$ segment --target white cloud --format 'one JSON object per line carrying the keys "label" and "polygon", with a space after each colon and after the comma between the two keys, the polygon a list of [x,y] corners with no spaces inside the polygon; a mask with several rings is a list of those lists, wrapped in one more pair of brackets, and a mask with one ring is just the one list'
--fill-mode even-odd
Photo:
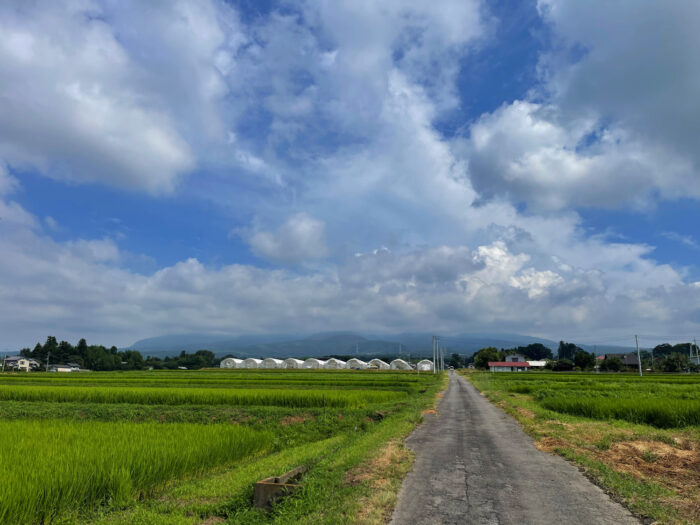
{"label": "white cloud", "polygon": [[[247,265],[206,266],[192,258],[147,274],[138,274],[121,267],[125,257],[114,242],[108,239],[55,242],[30,225],[13,227],[1,221],[0,228],[0,328],[8,337],[5,344],[28,345],[50,333],[69,340],[84,336],[110,344],[126,344],[139,337],[162,333],[211,331],[237,333],[245,332],[350,329],[379,332],[408,330],[475,331],[491,330],[518,331],[556,337],[566,333],[594,330],[599,334],[632,332],[643,325],[646,332],[697,329],[699,287],[683,284],[675,273],[640,258],[641,250],[615,263],[608,261],[608,272],[586,270],[569,259],[567,267],[535,263],[529,255],[515,251],[503,241],[470,248],[466,246],[425,247],[401,253],[381,249],[354,256],[339,266],[303,272],[257,268]],[[649,275],[661,270],[666,277],[647,280]]]}
{"label": "white cloud", "polygon": [[181,177],[195,168],[197,137],[223,134],[215,104],[226,92],[225,82],[216,67],[217,53],[237,45],[234,26],[228,40],[220,26],[222,17],[235,24],[230,11],[206,2],[179,1],[151,7],[123,2],[113,4],[86,0],[66,2],[4,2],[0,8],[0,90],[4,102],[0,107],[0,157],[14,167],[36,169],[51,177],[83,182],[95,182],[156,193],[171,191]]}
{"label": "white cloud", "polygon": [[60,231],[62,229],[58,221],[51,216],[45,216],[44,218],[44,222],[48,228],[50,230],[56,232],[56,231]]}
{"label": "white cloud", "polygon": [[[143,274],[126,269],[130,258],[113,239],[75,239],[61,244],[41,234],[40,221],[10,199],[0,200],[0,327],[20,345],[52,332],[61,337],[98,337],[102,342],[124,344],[143,336],[172,332],[229,332],[355,329],[366,331],[430,330],[461,331],[493,329],[556,336],[568,331],[623,332],[698,328],[698,286],[685,284],[676,269],[651,260],[653,246],[616,242],[605,236],[590,236],[571,206],[645,204],[657,190],[670,197],[686,185],[691,196],[696,190],[691,148],[670,142],[672,118],[655,132],[642,117],[648,99],[613,113],[615,99],[600,106],[573,88],[584,84],[581,70],[607,83],[616,64],[586,70],[597,53],[591,52],[574,66],[553,55],[541,63],[548,79],[536,99],[508,104],[474,122],[468,140],[447,140],[433,124],[459,103],[455,82],[459,66],[484,33],[486,25],[479,2],[340,2],[303,4],[303,13],[275,12],[244,26],[224,3],[182,1],[144,7],[137,3],[77,3],[64,12],[48,2],[35,11],[21,3],[0,6],[0,24],[11,29],[0,44],[0,90],[15,103],[0,107],[0,156],[11,164],[37,167],[52,177],[101,182],[158,193],[169,190],[196,165],[208,167],[184,190],[234,209],[241,223],[259,216],[248,231],[236,230],[258,255],[284,266],[281,270],[234,264],[212,267],[192,258]],[[605,35],[590,34],[589,18],[579,15],[588,28],[571,37],[593,51]],[[546,16],[557,28],[570,21],[569,7],[553,3]],[[0,194],[9,195],[14,179],[0,170]],[[528,202],[527,214],[519,211],[512,202]]]}
{"label": "white cloud", "polygon": [[291,215],[276,231],[262,231],[256,228],[248,234],[244,235],[255,253],[263,257],[274,260],[288,262],[301,262],[314,259],[321,259],[329,255],[325,240],[325,226],[323,222],[315,219],[304,212]]}
{"label": "white cloud", "polygon": [[662,236],[668,239],[673,241],[678,242],[688,247],[695,249],[700,249],[700,245],[693,236],[680,234],[678,232],[670,231],[666,231],[661,233]]}
{"label": "white cloud", "polygon": [[528,204],[533,212],[577,206],[618,207],[641,207],[653,205],[658,198],[700,197],[700,160],[695,139],[700,121],[700,108],[696,94],[700,85],[700,64],[689,58],[700,43],[700,38],[693,23],[700,14],[700,6],[694,2],[659,3],[642,1],[602,2],[565,2],[558,0],[539,0],[538,9],[554,33],[555,49],[543,54],[540,61],[542,84],[532,89],[531,100],[516,101],[480,118],[471,128],[465,151],[469,159],[470,175],[476,189],[488,197],[499,195]]}

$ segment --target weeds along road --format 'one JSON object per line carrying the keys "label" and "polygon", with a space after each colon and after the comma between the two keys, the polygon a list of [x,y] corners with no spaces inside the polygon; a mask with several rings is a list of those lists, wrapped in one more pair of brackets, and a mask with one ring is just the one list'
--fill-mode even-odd
{"label": "weeds along road", "polygon": [[467,381],[456,373],[450,372],[450,384],[438,407],[438,415],[427,415],[425,422],[407,439],[407,445],[417,454],[414,468],[404,482],[391,523],[395,525],[420,524],[498,524],[543,525],[640,524],[637,519],[593,484],[576,468],[561,458],[537,450],[530,439],[512,418],[494,406]]}

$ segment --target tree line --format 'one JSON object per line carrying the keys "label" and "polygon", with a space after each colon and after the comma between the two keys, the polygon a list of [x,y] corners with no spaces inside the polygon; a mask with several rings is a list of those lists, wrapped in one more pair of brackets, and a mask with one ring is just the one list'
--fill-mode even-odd
{"label": "tree line", "polygon": [[218,366],[219,361],[212,351],[206,350],[199,350],[193,353],[182,352],[176,356],[162,358],[151,356],[144,357],[138,350],[119,350],[115,345],[108,348],[102,345],[88,345],[85,339],[81,338],[75,346],[66,341],[59,341],[53,336],[48,336],[44,344],[37,343],[33,349],[23,348],[20,352],[21,356],[34,359],[43,365],[75,363],[82,368],[98,371],[160,369],[175,369],[182,367],[193,369]]}
{"label": "tree line", "polygon": [[[507,355],[516,354],[521,354],[528,360],[549,360],[545,368],[556,371],[585,370],[593,370],[597,362],[595,353],[587,351],[573,343],[560,341],[557,351],[557,357],[555,361],[552,350],[539,343],[507,349],[498,349],[494,347],[489,347],[481,349],[474,354],[471,360],[476,368],[487,369],[489,361],[504,361]],[[675,372],[687,370],[694,371],[700,371],[700,366],[689,359],[692,344],[686,343],[671,345],[666,343],[655,346],[652,351],[640,350],[642,368],[666,372]],[[597,361],[600,371],[621,371],[627,368],[620,358],[612,355],[606,359]],[[697,346],[692,345],[693,356],[697,354]],[[625,353],[632,353],[636,355],[636,351],[631,350]]]}

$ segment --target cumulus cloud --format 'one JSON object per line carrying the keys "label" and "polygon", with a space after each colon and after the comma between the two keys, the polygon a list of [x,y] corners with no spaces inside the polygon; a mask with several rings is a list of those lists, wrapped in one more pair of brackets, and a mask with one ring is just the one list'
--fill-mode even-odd
{"label": "cumulus cloud", "polygon": [[698,3],[678,2],[671,5],[648,2],[565,2],[557,0],[540,0],[537,8],[552,30],[556,47],[541,56],[540,67],[542,83],[531,90],[531,100],[516,101],[482,117],[471,126],[467,150],[472,181],[485,196],[502,195],[517,202],[526,202],[535,211],[539,208],[647,206],[659,198],[700,197],[700,162],[695,139],[700,118],[700,107],[696,95],[700,74],[700,64],[689,59],[689,50],[697,47],[700,41],[692,22],[700,13]]}
{"label": "cumulus cloud", "polygon": [[244,235],[255,253],[263,257],[278,261],[293,262],[325,258],[328,254],[328,249],[325,240],[325,224],[303,212],[291,215],[276,231],[261,231],[256,229],[248,235]]}
{"label": "cumulus cloud", "polygon": [[[673,271],[640,258],[641,248],[604,272],[578,267],[575,260],[538,263],[503,240],[478,246],[442,246],[417,248],[400,254],[384,248],[354,255],[339,266],[307,271],[267,269],[237,264],[210,267],[190,258],[144,275],[123,268],[124,255],[113,240],[101,239],[55,242],[30,225],[7,225],[3,220],[0,224],[0,300],[0,329],[11,335],[5,344],[27,345],[49,333],[72,340],[83,336],[106,343],[126,344],[141,336],[188,331],[244,332],[349,329],[383,332],[410,330],[475,331],[492,330],[517,331],[552,336],[595,329],[597,334],[630,332],[643,323],[646,331],[697,328],[700,287],[684,284]],[[645,274],[663,275],[647,282]]]}
{"label": "cumulus cloud", "polygon": [[658,145],[641,143],[620,127],[600,128],[598,120],[584,119],[567,121],[556,106],[522,101],[516,101],[480,118],[470,129],[471,135],[464,152],[468,158],[471,180],[482,196],[505,195],[517,202],[526,201],[534,213],[542,209],[546,211],[578,206],[617,207],[623,204],[642,206],[652,197],[651,192],[656,188],[664,188],[675,194],[681,190],[680,183],[692,174],[692,164]]}
{"label": "cumulus cloud", "polygon": [[[595,29],[597,11],[588,4],[572,6],[550,0],[539,5],[567,52],[580,45],[587,51],[574,63],[557,52],[542,58],[543,82],[531,99],[512,102],[474,121],[465,139],[444,137],[434,123],[460,104],[456,84],[459,62],[470,56],[488,26],[480,2],[310,2],[241,23],[234,9],[222,2],[181,1],[157,4],[78,2],[60,10],[54,3],[5,3],[0,9],[0,90],[9,103],[0,105],[0,157],[13,168],[28,166],[55,178],[99,182],[156,193],[170,191],[195,166],[207,166],[182,192],[223,206],[251,228],[237,231],[257,255],[279,266],[270,269],[240,264],[210,266],[191,258],[143,274],[128,269],[128,257],[113,239],[74,239],[58,243],[42,233],[40,220],[9,199],[15,180],[0,168],[0,327],[19,344],[29,344],[43,333],[123,344],[142,336],[185,331],[241,332],[352,329],[381,332],[407,330],[508,330],[556,337],[567,331],[620,334],[644,326],[663,330],[697,328],[700,286],[685,284],[676,269],[652,260],[653,246],[612,241],[604,236],[590,236],[572,206],[641,206],[660,194],[696,193],[695,153],[680,135],[697,121],[690,110],[685,121],[676,113],[653,128],[661,110],[649,97],[667,85],[669,102],[689,95],[671,88],[670,75],[654,79],[656,87],[617,103],[635,84],[614,76],[625,55],[646,37],[650,48],[665,32],[643,32],[643,12],[617,42]],[[620,7],[606,5],[612,21],[624,15]],[[597,93],[589,78],[606,85],[610,93]],[[643,84],[640,66],[628,74]],[[653,55],[649,63],[660,68],[662,59]]]}
{"label": "cumulus cloud", "polygon": [[190,143],[203,131],[216,132],[218,123],[214,103],[225,93],[225,85],[216,66],[217,51],[228,44],[219,26],[218,13],[209,3],[184,0],[152,7],[137,15],[130,3],[107,4],[89,1],[69,2],[4,2],[0,8],[0,31],[4,36],[0,45],[0,88],[4,102],[0,107],[0,157],[14,167],[35,169],[51,177],[82,182],[95,182],[156,193],[171,191],[181,176],[191,171],[196,163],[196,154]]}

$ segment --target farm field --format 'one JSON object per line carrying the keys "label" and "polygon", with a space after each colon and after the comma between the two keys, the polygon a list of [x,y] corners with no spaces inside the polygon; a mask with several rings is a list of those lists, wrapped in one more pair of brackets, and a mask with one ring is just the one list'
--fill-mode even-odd
{"label": "farm field", "polygon": [[[354,522],[370,500],[379,498],[366,522],[380,521],[390,507],[403,470],[409,466],[408,454],[398,443],[421,418],[421,412],[432,404],[441,381],[431,374],[390,371],[201,370],[197,371],[108,372],[67,375],[35,373],[0,374],[0,432],[4,443],[0,459],[0,523],[191,523]],[[271,512],[252,509],[252,483],[301,465],[309,466],[300,493],[282,500]],[[374,477],[386,477],[383,491],[372,487]],[[383,455],[381,469],[376,468],[376,456]]]}
{"label": "farm field", "polygon": [[577,464],[602,487],[638,515],[663,523],[700,523],[700,375],[658,374],[641,377],[631,374],[555,373],[542,372],[500,373],[461,371],[463,375],[493,402],[515,417],[533,438],[537,448],[562,455]]}

